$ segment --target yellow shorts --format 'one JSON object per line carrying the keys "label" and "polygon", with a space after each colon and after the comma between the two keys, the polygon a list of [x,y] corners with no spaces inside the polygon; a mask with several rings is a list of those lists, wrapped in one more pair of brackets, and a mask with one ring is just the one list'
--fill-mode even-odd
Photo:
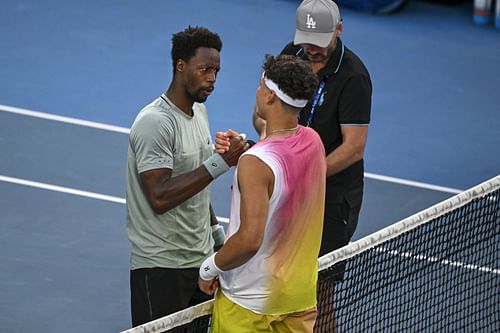
{"label": "yellow shorts", "polygon": [[263,315],[255,313],[232,302],[219,290],[216,295],[212,317],[211,329],[211,333],[254,333],[258,332],[281,333],[312,333],[317,313],[316,308],[305,311],[298,312],[282,315]]}

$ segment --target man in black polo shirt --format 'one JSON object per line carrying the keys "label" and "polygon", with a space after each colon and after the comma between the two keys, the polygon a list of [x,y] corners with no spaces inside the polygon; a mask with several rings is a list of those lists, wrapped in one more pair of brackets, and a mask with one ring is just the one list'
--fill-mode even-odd
{"label": "man in black polo shirt", "polygon": [[[298,8],[296,14],[296,31],[294,41],[285,46],[281,54],[293,54],[309,61],[321,82],[314,97],[300,113],[299,124],[309,126],[318,132],[323,142],[327,156],[327,185],[323,234],[320,256],[348,244],[356,228],[362,201],[364,168],[363,158],[370,118],[372,86],[369,74],[362,62],[355,54],[344,45],[340,38],[343,28],[338,7],[332,0],[304,0]],[[258,117],[258,110],[255,110],[253,118],[255,127],[258,133],[264,133],[265,121]]]}
{"label": "man in black polo shirt", "polygon": [[[299,121],[301,125],[311,127],[318,132],[325,147],[327,163],[327,179],[324,222],[320,256],[347,245],[352,237],[357,226],[363,193],[364,162],[363,158],[370,120],[372,85],[368,71],[360,59],[344,45],[340,38],[343,28],[338,6],[331,0],[304,0],[296,11],[296,31],[294,41],[285,46],[281,53],[295,55],[309,61],[314,71],[318,76],[320,84],[313,98],[300,112]],[[329,282],[318,281],[318,311],[315,332],[335,332],[336,328],[333,304],[333,287]],[[265,121],[258,116],[256,108],[253,116],[254,126],[263,140],[265,133]],[[342,279],[344,267],[338,265],[333,281]]]}

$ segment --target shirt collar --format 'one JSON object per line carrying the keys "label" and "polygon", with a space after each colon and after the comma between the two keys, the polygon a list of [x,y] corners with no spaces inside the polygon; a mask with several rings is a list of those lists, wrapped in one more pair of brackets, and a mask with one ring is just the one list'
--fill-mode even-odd
{"label": "shirt collar", "polygon": [[343,60],[343,44],[340,38],[337,38],[337,43],[335,48],[331,55],[329,60],[327,64],[324,68],[320,70],[318,74],[318,78],[322,81],[335,74],[337,68],[340,68],[342,60]]}

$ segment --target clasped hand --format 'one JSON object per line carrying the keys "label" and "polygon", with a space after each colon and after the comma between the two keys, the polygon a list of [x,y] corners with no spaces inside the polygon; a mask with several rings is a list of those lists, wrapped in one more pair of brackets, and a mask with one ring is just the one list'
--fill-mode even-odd
{"label": "clasped hand", "polygon": [[215,151],[220,154],[229,166],[233,166],[236,165],[241,154],[249,148],[249,145],[246,139],[246,135],[242,133],[241,134],[233,130],[229,129],[228,131],[224,132],[216,132],[215,145]]}

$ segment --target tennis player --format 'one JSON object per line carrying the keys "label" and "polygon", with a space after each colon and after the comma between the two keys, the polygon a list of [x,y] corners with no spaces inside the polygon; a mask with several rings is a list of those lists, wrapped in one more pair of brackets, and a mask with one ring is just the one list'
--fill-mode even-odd
{"label": "tennis player", "polygon": [[131,247],[131,257],[130,284],[132,325],[137,326],[209,299],[198,288],[198,270],[204,259],[213,252],[213,246],[223,245],[224,231],[219,226],[211,205],[209,184],[236,163],[244,148],[243,143],[234,142],[236,148],[223,156],[213,153],[209,129],[207,108],[204,103],[214,90],[220,66],[220,52],[223,44],[219,36],[205,28],[190,26],[172,36],[172,60],[173,78],[167,90],[138,113],[130,132],[127,169],[127,229]]}
{"label": "tennis player", "polygon": [[320,247],[323,222],[326,170],[326,163],[323,145],[315,130],[298,125],[297,114],[304,107],[315,92],[318,80],[308,63],[294,56],[283,55],[276,58],[268,56],[263,66],[264,72],[256,93],[256,100],[260,116],[267,121],[265,140],[261,140],[240,157],[234,177],[228,238],[221,250],[207,258],[201,266],[199,283],[200,289],[208,294],[213,294],[216,288],[220,286],[215,299],[212,326],[212,333],[279,332],[312,332],[317,313],[316,306],[317,260]]}

